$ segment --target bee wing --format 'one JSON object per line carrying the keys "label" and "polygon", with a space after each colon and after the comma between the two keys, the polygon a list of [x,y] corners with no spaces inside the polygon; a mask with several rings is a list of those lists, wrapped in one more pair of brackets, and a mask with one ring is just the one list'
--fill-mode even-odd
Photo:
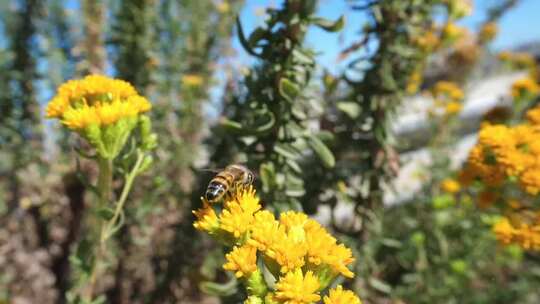
{"label": "bee wing", "polygon": [[223,171],[223,169],[219,169],[205,168],[194,168],[195,171],[204,172],[209,172],[217,174],[218,173],[222,171]]}

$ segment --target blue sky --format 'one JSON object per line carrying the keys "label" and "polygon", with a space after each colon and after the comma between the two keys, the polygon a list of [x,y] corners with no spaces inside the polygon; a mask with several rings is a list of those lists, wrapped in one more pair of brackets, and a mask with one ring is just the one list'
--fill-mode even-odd
{"label": "blue sky", "polygon": [[[318,61],[322,66],[334,71],[342,67],[336,63],[336,55],[358,37],[358,32],[365,20],[357,13],[352,13],[347,7],[347,2],[343,0],[321,0],[317,15],[331,19],[337,19],[340,15],[345,14],[347,23],[344,31],[338,34],[325,32],[316,28],[310,30],[307,37],[307,44],[321,53]],[[491,46],[494,50],[507,49],[523,43],[540,39],[540,0],[521,0],[519,4],[504,16],[499,22],[499,35]],[[241,13],[241,19],[247,36],[254,27],[263,23],[262,13],[265,7],[270,5],[274,6],[282,2],[275,0],[247,0],[244,8]],[[473,14],[458,23],[475,30],[485,17],[486,8],[500,0],[475,0],[475,10]],[[251,62],[246,53],[242,51],[236,40],[235,46],[239,51],[241,61],[245,63]]]}

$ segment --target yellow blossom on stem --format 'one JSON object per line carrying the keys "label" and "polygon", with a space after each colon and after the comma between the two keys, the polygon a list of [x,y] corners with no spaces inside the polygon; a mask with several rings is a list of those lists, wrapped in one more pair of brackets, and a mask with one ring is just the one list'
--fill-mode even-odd
{"label": "yellow blossom on stem", "polygon": [[[114,159],[122,149],[134,128],[138,125],[142,127],[146,124],[145,130],[149,130],[150,122],[143,114],[151,109],[151,104],[147,99],[137,94],[136,90],[128,82],[99,75],[90,75],[78,80],[70,80],[60,86],[57,90],[56,94],[47,105],[46,112],[47,118],[56,118],[67,128],[76,132],[86,139],[96,150],[100,157],[106,159]],[[150,146],[155,145],[155,136],[147,131],[141,138]]]}
{"label": "yellow blossom on stem", "polygon": [[447,81],[439,81],[433,86],[432,93],[433,97],[437,100],[446,100],[450,102],[452,101],[457,102],[464,98],[464,94],[457,84]]}
{"label": "yellow blossom on stem", "polygon": [[540,86],[535,80],[530,77],[526,77],[518,80],[512,84],[511,94],[514,99],[525,98],[529,96],[534,97],[540,93]]}
{"label": "yellow blossom on stem", "polygon": [[445,107],[445,114],[449,116],[454,115],[460,112],[462,108],[463,107],[461,103],[453,101],[449,102],[448,102]]}
{"label": "yellow blossom on stem", "polygon": [[407,81],[406,88],[406,92],[409,94],[413,94],[417,93],[422,83],[423,77],[422,70],[420,69],[415,69],[415,70],[409,77]]}
{"label": "yellow blossom on stem", "polygon": [[275,261],[280,267],[280,273],[286,273],[294,269],[304,266],[305,262],[304,256],[306,255],[307,249],[305,242],[299,241],[292,236],[285,234],[281,234],[279,238],[274,241],[265,252],[265,255]]}
{"label": "yellow blossom on stem", "polygon": [[449,23],[446,23],[442,30],[443,39],[446,41],[454,41],[466,34],[465,33],[465,29],[459,26],[452,22],[447,22]]}
{"label": "yellow blossom on stem", "polygon": [[332,250],[336,245],[336,239],[329,234],[323,227],[320,227],[308,230],[306,234],[307,252],[307,261],[312,264],[317,265],[315,266],[321,265],[325,257],[329,255]]}
{"label": "yellow blossom on stem", "polygon": [[488,22],[481,27],[479,34],[479,39],[481,43],[485,43],[493,40],[496,36],[498,32],[498,28],[496,23],[494,22]]}
{"label": "yellow blossom on stem", "polygon": [[259,200],[253,187],[249,186],[249,187],[238,189],[233,197],[225,200],[224,209],[219,217],[221,229],[230,233],[236,238],[239,238],[250,229],[254,219],[254,213],[260,209],[261,207]]}
{"label": "yellow blossom on stem", "polygon": [[512,244],[516,244],[524,249],[529,250],[533,250],[540,251],[540,221],[534,224],[519,223],[517,227],[514,227],[511,223],[508,218],[503,218],[494,225],[492,229],[497,238],[498,241],[505,245]]}
{"label": "yellow blossom on stem", "polygon": [[257,248],[247,245],[243,245],[245,246],[239,247],[235,246],[232,252],[226,254],[226,258],[227,262],[222,266],[226,270],[233,271],[237,278],[243,277],[247,277],[258,269],[256,264],[257,258]]}
{"label": "yellow blossom on stem", "polygon": [[284,276],[282,276],[276,284],[276,290],[275,297],[281,304],[306,304],[313,303],[320,300],[320,297],[318,293],[319,286],[319,282],[316,276],[309,270],[304,276],[301,269],[296,269],[296,270],[289,272]]}
{"label": "yellow blossom on stem", "polygon": [[187,74],[183,76],[182,77],[182,83],[184,86],[193,87],[197,87],[203,84],[203,79],[201,76],[193,74]]}
{"label": "yellow blossom on stem", "polygon": [[441,189],[446,192],[449,193],[456,193],[460,191],[460,186],[459,182],[453,179],[447,178],[448,179],[444,179],[441,183]]}
{"label": "yellow blossom on stem", "polygon": [[524,171],[519,178],[520,184],[525,190],[528,193],[532,195],[537,195],[540,191],[540,166],[536,165]]}
{"label": "yellow blossom on stem", "polygon": [[434,29],[430,29],[425,32],[415,37],[414,37],[412,42],[423,52],[427,53],[431,53],[432,52],[438,48],[440,44],[440,40]]}
{"label": "yellow blossom on stem", "polygon": [[352,251],[348,248],[342,244],[340,244],[333,247],[327,255],[322,258],[323,263],[328,264],[336,274],[340,274],[348,278],[354,278],[354,273],[347,268],[347,266],[354,262],[355,258],[352,255]]}
{"label": "yellow blossom on stem", "polygon": [[219,221],[217,216],[213,208],[206,202],[203,204],[203,208],[193,211],[193,213],[197,219],[194,224],[194,227],[199,230],[205,231],[212,232],[219,228]]}
{"label": "yellow blossom on stem", "polygon": [[121,80],[108,78],[108,77],[100,75],[90,75],[80,80],[70,80],[63,84],[57,89],[57,93],[50,102],[47,107],[47,117],[52,118],[54,117],[59,118],[65,109],[75,103],[83,102],[90,102],[90,103],[96,99],[104,98],[113,99],[122,99],[137,95],[136,90],[127,82]]}
{"label": "yellow blossom on stem", "polygon": [[540,125],[540,107],[536,107],[532,109],[528,111],[527,110],[526,117],[530,124],[535,125]]}
{"label": "yellow blossom on stem", "polygon": [[344,290],[342,286],[338,285],[335,289],[330,289],[328,296],[325,296],[323,300],[324,300],[324,304],[361,304],[360,300],[352,291],[348,290]]}
{"label": "yellow blossom on stem", "polygon": [[270,212],[266,210],[261,211],[256,213],[255,216],[253,225],[251,227],[251,231],[250,238],[247,242],[251,245],[256,247],[259,251],[266,251],[272,243],[273,244],[280,236],[285,234],[283,227],[279,227],[279,222],[275,220],[274,215]]}

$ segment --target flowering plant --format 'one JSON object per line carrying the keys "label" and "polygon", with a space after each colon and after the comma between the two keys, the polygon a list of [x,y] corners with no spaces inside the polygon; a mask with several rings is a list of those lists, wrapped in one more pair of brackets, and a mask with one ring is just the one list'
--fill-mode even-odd
{"label": "flowering plant", "polygon": [[[153,160],[149,152],[157,145],[157,136],[151,132],[151,120],[143,114],[151,109],[151,104],[147,99],[139,95],[129,83],[99,75],[91,75],[79,80],[71,80],[61,85],[47,107],[47,117],[59,119],[64,126],[84,138],[95,151],[95,155],[79,150],[80,156],[97,161],[99,172],[96,186],[89,185],[98,194],[98,202],[93,206],[99,222],[98,232],[82,241],[76,255],[72,257],[72,262],[81,273],[79,281],[67,298],[72,302],[99,303],[103,298],[94,299],[94,291],[99,274],[107,267],[105,261],[108,248],[108,241],[124,223],[124,207],[135,178],[149,167]],[[114,199],[113,182],[115,160],[124,176],[123,188],[118,199]],[[125,147],[130,137],[132,141],[131,148],[126,151]],[[98,243],[92,250],[86,246],[93,242]]]}
{"label": "flowering plant", "polygon": [[[263,210],[255,190],[250,186],[236,190],[224,200],[223,206],[213,206],[202,197],[203,207],[193,212],[197,219],[194,225],[197,229],[208,233],[219,242],[232,249],[226,256],[226,261],[223,268],[234,273],[246,288],[248,297],[244,303],[295,304],[317,303],[321,299],[321,292],[327,289],[339,275],[350,278],[355,275],[348,267],[354,260],[351,250],[336,240],[324,227],[301,212],[289,211],[281,213],[278,219],[269,210]],[[351,303],[359,304],[360,300],[354,293],[338,286],[330,291],[323,299],[325,304]]]}

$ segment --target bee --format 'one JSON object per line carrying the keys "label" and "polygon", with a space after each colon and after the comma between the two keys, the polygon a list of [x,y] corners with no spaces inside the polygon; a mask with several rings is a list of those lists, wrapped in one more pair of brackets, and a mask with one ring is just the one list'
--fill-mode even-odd
{"label": "bee", "polygon": [[245,166],[237,164],[228,165],[224,170],[218,172],[215,176],[209,183],[205,193],[205,197],[208,202],[213,203],[221,199],[225,194],[230,193],[239,187],[247,186],[252,184],[254,180],[254,174]]}

